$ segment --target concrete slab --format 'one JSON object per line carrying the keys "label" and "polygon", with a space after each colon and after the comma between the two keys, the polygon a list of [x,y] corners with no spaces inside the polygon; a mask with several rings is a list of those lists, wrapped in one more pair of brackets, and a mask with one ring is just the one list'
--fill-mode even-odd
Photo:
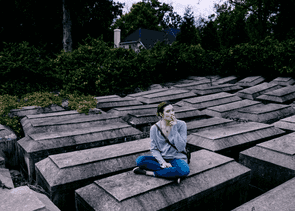
{"label": "concrete slab", "polygon": [[112,98],[97,99],[97,104],[96,108],[101,109],[105,111],[107,111],[111,109],[111,108],[120,107],[133,106],[137,105],[141,105],[144,104],[131,97],[127,97],[121,98],[122,97],[116,98],[114,97]]}
{"label": "concrete slab", "polygon": [[273,80],[269,82],[271,83],[280,84],[280,85],[285,86],[293,85],[295,82],[295,80],[291,77],[278,77]]}
{"label": "concrete slab", "polygon": [[282,184],[276,187],[248,202],[238,207],[231,211],[248,211],[252,210],[267,211],[289,211],[294,210],[295,204],[294,198],[295,192],[295,178],[293,178]]}
{"label": "concrete slab", "polygon": [[216,85],[212,84],[214,85],[212,86],[197,88],[193,90],[194,92],[195,93],[199,95],[207,95],[216,93],[227,92],[233,93],[243,89],[243,88],[235,84],[226,84]]}
{"label": "concrete slab", "polygon": [[238,110],[240,110],[246,108],[250,108],[257,105],[262,105],[262,103],[257,101],[254,101],[246,99],[244,100],[238,101],[226,104],[224,104],[217,106],[210,107],[204,110],[203,112],[210,116],[220,117],[227,118],[238,118],[239,116]]}
{"label": "concrete slab", "polygon": [[167,89],[169,90],[158,93],[145,95],[141,97],[136,98],[137,100],[146,104],[160,103],[164,101],[169,101],[172,103],[173,103],[185,98],[195,97],[197,95],[192,92],[188,90],[174,89]]}
{"label": "concrete slab", "polygon": [[265,93],[257,98],[257,100],[260,100],[266,102],[282,103],[287,104],[293,102],[295,98],[295,86],[289,86],[282,88]]}
{"label": "concrete slab", "polygon": [[247,77],[237,82],[236,84],[242,87],[252,87],[261,83],[265,81],[265,80],[266,79],[261,76],[249,76],[251,77]]}
{"label": "concrete slab", "polygon": [[205,130],[209,130],[215,128],[236,124],[236,122],[232,120],[215,117],[212,118],[204,119],[187,122],[187,135],[189,135],[193,133]]}
{"label": "concrete slab", "polygon": [[132,171],[119,174],[98,180],[91,184],[75,191],[77,211],[84,210],[151,210],[149,211],[159,210],[229,210],[244,202],[247,191],[247,185],[249,180],[250,170],[231,159],[215,153],[203,150],[192,153],[192,157],[190,165],[190,173],[180,184],[176,184],[173,180],[166,179],[134,174]]}
{"label": "concrete slab", "polygon": [[150,104],[149,105],[131,106],[125,107],[113,108],[106,113],[120,116],[124,116],[128,114],[145,114],[149,113],[156,114],[157,110],[158,104]]}
{"label": "concrete slab", "polygon": [[[0,183],[4,184],[7,187],[12,189],[13,187],[14,189],[14,185],[12,180],[11,175],[8,169],[4,168],[0,168]],[[3,194],[7,194],[7,191],[8,193],[10,189],[4,188],[0,188],[0,197]]]}
{"label": "concrete slab", "polygon": [[202,80],[206,80],[207,78],[206,77],[198,76],[189,76],[188,79],[198,81]]}
{"label": "concrete slab", "polygon": [[17,140],[18,140],[17,136],[13,130],[9,127],[5,125],[1,125],[0,123],[0,157],[3,157],[5,161],[5,166],[8,168],[18,167],[18,158],[15,152],[16,152],[17,144]]}
{"label": "concrete slab", "polygon": [[199,109],[204,109],[206,108],[224,104],[234,102],[243,100],[241,98],[233,94],[225,93],[226,92],[222,92],[220,93],[203,96],[186,99],[181,100],[180,102],[176,103],[176,105],[183,106],[188,106],[193,107]]}
{"label": "concrete slab", "polygon": [[118,122],[124,122],[120,117],[120,116],[112,114],[98,114],[96,115],[85,115],[75,116],[70,118],[66,116],[65,119],[62,115],[57,119],[58,118],[52,119],[47,119],[43,118],[39,119],[38,118],[34,119],[24,118],[22,120],[22,126],[25,134],[27,135],[40,133],[55,132],[60,132],[70,130],[70,131],[87,127],[98,127],[102,125],[103,124],[108,124]]}
{"label": "concrete slab", "polygon": [[120,98],[120,96],[116,95],[109,95],[105,96],[94,97],[97,101],[97,103],[101,101],[101,100],[112,99]]}
{"label": "concrete slab", "polygon": [[294,131],[295,133],[295,115],[289,117],[279,120],[279,121],[272,124],[274,126],[283,130],[290,131]]}
{"label": "concrete slab", "polygon": [[0,168],[5,168],[5,158],[1,156],[0,157]]}
{"label": "concrete slab", "polygon": [[6,194],[2,194],[0,198],[0,210],[3,211],[56,211],[60,211],[48,198],[48,197],[43,194],[38,193],[32,190],[27,186],[23,186],[9,190]]}
{"label": "concrete slab", "polygon": [[181,84],[173,86],[174,88],[183,89],[192,90],[196,88],[207,87],[211,85],[210,80],[206,79],[206,80],[195,81],[190,83]]}
{"label": "concrete slab", "polygon": [[238,80],[239,79],[235,76],[229,76],[227,77],[221,78],[213,82],[213,85],[230,84],[233,84],[237,82]]}
{"label": "concrete slab", "polygon": [[147,91],[145,91],[137,93],[127,95],[127,97],[131,97],[134,98],[143,97],[141,96],[152,94],[161,92],[166,91],[169,89],[167,88],[163,88],[159,89],[155,89]]}
{"label": "concrete slab", "polygon": [[247,167],[251,168],[251,184],[265,191],[267,191],[287,181],[295,176],[295,165],[294,161],[295,157],[295,144],[294,140],[295,136],[295,133],[290,133],[290,134],[279,137],[266,142],[261,143],[251,148],[241,152],[239,158],[239,162]]}
{"label": "concrete slab", "polygon": [[243,123],[227,126],[212,129],[198,132],[190,134],[187,139],[188,144],[196,149],[205,149],[222,154],[223,155],[231,157],[238,160],[239,154],[242,151],[256,145],[256,144],[271,138],[284,134],[285,132],[281,130],[270,125],[260,123],[252,122]]}
{"label": "concrete slab", "polygon": [[265,82],[264,83],[251,87],[239,91],[235,94],[244,99],[246,99],[255,100],[257,97],[261,95],[270,91],[276,90],[277,89],[282,88],[282,86],[277,84],[272,84]]}
{"label": "concrete slab", "polygon": [[177,80],[176,85],[178,85],[190,83],[196,82],[194,80],[190,79],[182,79],[178,81]]}
{"label": "concrete slab", "polygon": [[270,103],[271,104],[263,105],[265,104],[255,106],[250,108],[242,109],[238,111],[240,119],[248,120],[256,122],[265,123],[270,124],[275,122],[286,117],[287,117],[291,116],[295,114],[295,109],[289,105],[285,105]]}
{"label": "concrete slab", "polygon": [[19,109],[11,109],[9,115],[14,116],[23,117],[27,115],[37,114],[46,113],[57,112],[61,111],[65,111],[65,109],[60,106],[53,104],[47,107],[43,107],[45,108],[38,106],[26,106]]}
{"label": "concrete slab", "polygon": [[129,141],[139,139],[142,137],[142,132],[125,123],[116,122],[116,123],[102,125],[99,127],[92,127],[86,128],[76,129],[69,131],[55,132],[47,133],[31,134],[23,138],[18,141],[19,161],[23,169],[28,171],[23,173],[28,175],[30,183],[35,176],[35,163],[45,158],[50,155],[97,147],[104,146],[116,143],[120,143],[125,141]]}
{"label": "concrete slab", "polygon": [[145,139],[143,139],[107,146],[94,148],[90,149],[52,155],[36,163],[36,183],[49,193],[49,197],[53,202],[57,206],[62,210],[75,210],[75,202],[74,191],[77,189],[90,184],[98,179],[132,169],[136,167],[136,163],[135,161],[138,156],[145,155],[151,155],[150,150],[150,145],[151,141],[149,137]]}

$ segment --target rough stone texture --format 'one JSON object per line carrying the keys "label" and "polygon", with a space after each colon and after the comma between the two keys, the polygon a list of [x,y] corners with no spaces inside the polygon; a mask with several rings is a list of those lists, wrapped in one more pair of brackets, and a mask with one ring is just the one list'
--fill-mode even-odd
{"label": "rough stone texture", "polygon": [[14,116],[23,117],[27,115],[37,114],[46,113],[50,113],[54,112],[65,111],[65,109],[60,106],[53,104],[47,107],[33,106],[29,106],[23,107],[20,109],[11,109],[9,114],[10,116]]}
{"label": "rough stone texture", "polygon": [[133,106],[138,105],[142,105],[142,103],[131,97],[127,97],[121,98],[122,97],[117,98],[113,97],[115,98],[111,98],[97,99],[97,104],[96,108],[102,109],[106,111],[112,108],[119,107]]}
{"label": "rough stone texture", "polygon": [[295,83],[295,80],[293,78],[289,77],[278,77],[276,78],[269,83],[272,83],[279,84],[283,86],[287,86],[292,85]]}
{"label": "rough stone texture", "polygon": [[272,91],[266,93],[258,97],[257,96],[257,100],[259,100],[267,102],[284,103],[289,103],[293,101],[294,101],[295,97],[295,86],[288,86],[283,88],[282,88]]}
{"label": "rough stone texture", "polygon": [[147,91],[145,91],[137,93],[126,95],[129,97],[136,98],[141,97],[145,95],[153,94],[163,92],[168,90],[168,88],[162,88],[158,89],[155,89]]}
{"label": "rough stone texture", "polygon": [[272,84],[265,82],[264,83],[251,87],[247,88],[243,90],[239,91],[236,93],[239,97],[247,99],[254,100],[259,96],[267,92],[272,91],[277,89],[282,88],[282,86],[277,84]]}
{"label": "rough stone texture", "polygon": [[282,119],[277,122],[273,123],[272,125],[278,128],[288,131],[295,131],[295,115],[293,115],[293,116]]}
{"label": "rough stone texture", "polygon": [[194,92],[195,93],[199,95],[207,95],[216,93],[225,92],[235,92],[240,90],[243,89],[243,88],[235,84],[226,84],[216,85],[212,84],[214,85],[212,86],[197,88],[193,90]]}
{"label": "rough stone texture", "polygon": [[226,84],[226,83],[229,84],[233,84],[237,82],[237,77],[235,76],[230,76],[222,78],[221,78],[217,80],[214,82],[213,81],[213,85],[217,85]]}
{"label": "rough stone texture", "polygon": [[258,143],[285,133],[285,132],[281,130],[270,125],[260,123],[252,122],[247,123],[243,123],[211,129],[190,134],[187,139],[187,143],[197,149],[206,149],[215,152],[217,152],[223,155],[231,157],[237,160],[239,156],[239,152],[251,147]]}
{"label": "rough stone texture", "polygon": [[149,211],[162,210],[229,210],[244,202],[247,194],[250,177],[250,170],[231,159],[215,153],[203,150],[192,153],[192,157],[190,165],[190,175],[178,184],[171,180],[140,175],[135,174],[131,171],[98,180],[91,184],[75,191],[77,210],[151,210]]}
{"label": "rough stone texture", "polygon": [[23,186],[9,190],[7,193],[1,195],[0,200],[0,210],[3,211],[56,211],[60,211],[48,198],[48,197],[43,194],[41,194],[30,189],[30,188],[26,186]]}
{"label": "rough stone texture", "polygon": [[138,156],[145,155],[150,155],[150,138],[138,140],[107,146],[72,152],[59,154],[50,156],[37,163],[36,164],[36,172],[37,184],[44,188],[49,193],[51,201],[62,210],[74,210],[75,206],[75,201],[74,192],[75,190],[91,183],[98,179],[132,169],[137,166],[135,161]]}
{"label": "rough stone texture", "polygon": [[105,112],[100,109],[95,108],[91,108],[90,107],[89,112],[90,115],[95,114],[104,114],[107,112]]}
{"label": "rough stone texture", "polygon": [[246,99],[244,100],[238,101],[230,103],[217,106],[210,107],[204,110],[203,112],[211,116],[227,118],[238,118],[239,116],[238,110],[245,108],[250,108],[257,105],[261,105],[261,103],[259,102]]}
{"label": "rough stone texture", "polygon": [[236,124],[236,122],[232,120],[231,120],[215,117],[212,118],[204,119],[187,122],[187,135],[189,135],[193,133],[205,130],[209,130],[215,128],[231,125]]}
{"label": "rough stone texture", "polygon": [[93,97],[97,100],[97,103],[101,101],[101,100],[110,99],[116,98],[114,99],[119,98],[121,97],[117,95],[108,95],[106,96]]}
{"label": "rough stone texture", "polygon": [[205,87],[207,87],[211,85],[210,80],[206,79],[207,80],[194,81],[190,83],[181,84],[173,86],[174,88],[183,89],[192,90],[196,88]]}
{"label": "rough stone texture", "polygon": [[151,105],[146,105],[134,106],[124,107],[114,108],[108,111],[107,113],[120,116],[124,116],[128,114],[146,114],[150,113],[152,114],[156,114],[157,110],[158,104],[149,104]]}
{"label": "rough stone texture", "polygon": [[182,79],[178,81],[177,80],[176,85],[178,85],[190,83],[196,82],[194,80],[190,79]]}
{"label": "rough stone texture", "polygon": [[251,77],[247,77],[242,80],[238,81],[236,84],[242,87],[252,87],[261,83],[266,80],[264,79],[266,78],[264,78],[261,76],[249,76]]}
{"label": "rough stone texture", "polygon": [[146,104],[159,103],[163,102],[164,101],[169,101],[172,103],[176,101],[178,101],[185,98],[195,97],[197,95],[192,92],[188,90],[172,89],[168,89],[167,91],[163,91],[163,92],[145,95],[140,97],[136,98],[137,100]]}
{"label": "rough stone texture", "polygon": [[258,144],[251,148],[241,152],[239,158],[239,162],[247,167],[251,168],[251,184],[265,191],[267,191],[287,181],[295,176],[295,162],[294,164],[295,156],[295,143],[294,141],[295,137],[295,133],[291,133],[263,143]]}
{"label": "rough stone texture", "polygon": [[5,158],[0,156],[0,168],[5,168]]}
{"label": "rough stone texture", "polygon": [[3,157],[5,161],[5,165],[7,168],[14,167],[18,166],[18,158],[15,152],[16,152],[17,144],[17,137],[13,130],[9,127],[4,125],[0,125],[0,157]]}
{"label": "rough stone texture", "polygon": [[255,106],[250,108],[242,109],[238,111],[240,119],[249,120],[251,121],[265,123],[270,124],[275,122],[283,118],[291,116],[295,114],[295,110],[293,107],[286,105],[277,104],[269,103],[271,104],[263,105],[265,104]]}
{"label": "rough stone texture", "polygon": [[[10,188],[14,188],[14,186],[9,170],[5,168],[1,168],[0,166],[0,179],[1,183],[2,183],[6,186]],[[7,191],[8,193],[10,189],[4,188],[5,189],[0,188],[0,197],[2,193],[3,194],[7,194]],[[1,208],[0,210],[2,211]]]}
{"label": "rough stone texture", "polygon": [[77,129],[69,131],[47,133],[33,134],[27,136],[21,139],[17,142],[18,144],[19,161],[25,174],[28,174],[30,183],[34,179],[35,175],[34,167],[35,163],[45,158],[50,155],[97,147],[104,146],[112,144],[117,143],[139,139],[142,137],[142,132],[134,128],[126,123],[119,123],[106,124],[99,127],[93,127]]}
{"label": "rough stone texture", "polygon": [[160,89],[164,88],[159,84],[154,84],[150,85],[147,89],[148,90]]}
{"label": "rough stone texture", "polygon": [[294,210],[295,204],[294,196],[295,194],[295,178],[293,178],[282,184],[274,188],[254,199],[238,207],[231,211],[250,211],[254,210],[259,211],[289,211]]}
{"label": "rough stone texture", "polygon": [[206,77],[194,76],[189,76],[188,79],[197,81],[206,80],[208,79]]}
{"label": "rough stone texture", "polygon": [[176,105],[184,106],[188,106],[193,107],[199,109],[203,109],[214,106],[225,104],[242,100],[242,99],[237,96],[236,95],[223,92],[220,93],[203,96],[186,99],[181,100],[180,102],[176,103]]}
{"label": "rough stone texture", "polygon": [[88,115],[84,115],[76,116],[70,118],[69,116],[64,116],[60,115],[58,119],[46,118],[38,118],[30,119],[26,117],[22,119],[22,126],[25,134],[27,135],[40,133],[55,132],[60,132],[69,130],[70,131],[87,127],[98,127],[104,124],[108,124],[118,122],[125,122],[118,115],[110,114],[104,114]]}

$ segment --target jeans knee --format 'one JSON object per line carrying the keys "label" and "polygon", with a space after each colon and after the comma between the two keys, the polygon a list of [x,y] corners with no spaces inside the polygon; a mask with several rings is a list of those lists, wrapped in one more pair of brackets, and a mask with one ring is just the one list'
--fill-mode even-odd
{"label": "jeans knee", "polygon": [[137,166],[140,166],[141,165],[143,160],[144,160],[144,156],[139,156],[138,158],[137,156],[136,162]]}
{"label": "jeans knee", "polygon": [[190,172],[189,168],[184,166],[183,166],[179,168],[178,169],[179,176],[188,176]]}

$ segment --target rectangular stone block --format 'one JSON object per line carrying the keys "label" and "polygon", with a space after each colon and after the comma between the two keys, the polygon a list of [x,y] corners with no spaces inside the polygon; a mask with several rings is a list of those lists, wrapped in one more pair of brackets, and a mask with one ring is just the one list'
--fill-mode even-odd
{"label": "rectangular stone block", "polygon": [[295,136],[295,133],[291,133],[259,144],[251,148],[241,152],[239,158],[239,162],[244,165],[251,169],[251,184],[265,191],[267,191],[287,181],[295,176],[295,168],[294,164],[295,156],[295,144],[294,140]]}
{"label": "rectangular stone block", "polygon": [[[11,175],[8,169],[4,168],[1,168],[0,166],[0,182],[3,186],[3,184],[7,187],[12,189],[13,187],[14,189],[14,185],[12,180]],[[0,188],[0,199],[2,194],[6,194],[8,193],[10,189],[4,188]],[[2,211],[1,208],[0,210]],[[1,198],[0,200],[1,202]]]}
{"label": "rectangular stone block", "polygon": [[19,166],[18,157],[16,153],[17,149],[17,137],[14,131],[9,127],[5,125],[0,125],[0,157],[4,158],[4,161],[2,160],[3,163],[5,161],[4,167],[5,166],[8,168],[13,168]]}
{"label": "rectangular stone block", "polygon": [[19,109],[11,109],[9,115],[14,116],[23,117],[27,115],[37,114],[46,113],[57,112],[61,111],[65,111],[65,109],[60,106],[53,104],[47,107],[43,107],[45,108],[38,106],[29,106],[23,107]]}
{"label": "rectangular stone block", "polygon": [[145,91],[137,93],[126,95],[129,97],[135,98],[144,96],[145,95],[153,94],[161,92],[166,91],[169,89],[167,88],[162,88],[160,89],[155,89],[147,91]]}
{"label": "rectangular stone block", "polygon": [[282,103],[286,104],[291,102],[294,101],[295,97],[295,86],[288,86],[283,88],[282,88],[265,93],[257,98],[257,100],[259,100],[267,102]]}
{"label": "rectangular stone block", "polygon": [[140,97],[136,98],[137,100],[146,104],[159,103],[163,102],[164,101],[169,101],[172,103],[173,103],[185,98],[195,97],[197,95],[192,92],[188,90],[174,89],[167,89],[169,90],[158,93],[145,95]]}
{"label": "rectangular stone block", "polygon": [[109,95],[105,96],[94,97],[97,101],[97,103],[101,101],[102,100],[111,99],[116,98],[114,99],[119,98],[121,97],[117,95]]}
{"label": "rectangular stone block", "polygon": [[196,132],[205,130],[209,130],[215,128],[231,125],[236,124],[236,122],[232,120],[215,117],[212,118],[204,119],[187,122],[187,135],[189,135]]}
{"label": "rectangular stone block", "polygon": [[3,158],[0,154],[0,168],[5,168],[5,161],[4,156]]}
{"label": "rectangular stone block", "polygon": [[196,88],[205,87],[207,87],[211,85],[210,80],[206,79],[206,80],[195,81],[190,83],[181,84],[173,86],[174,88],[183,89],[192,90]]}
{"label": "rectangular stone block", "polygon": [[235,94],[242,98],[253,100],[254,100],[259,96],[267,92],[275,90],[280,88],[283,86],[276,84],[272,84],[265,82],[264,83],[251,87],[239,91]]}
{"label": "rectangular stone block", "polygon": [[225,93],[226,92],[222,92],[220,93],[203,96],[186,99],[179,101],[181,102],[176,103],[176,105],[184,106],[188,106],[193,107],[199,109],[204,109],[206,108],[224,104],[234,102],[243,100],[241,98],[233,94]]}
{"label": "rectangular stone block", "polygon": [[291,116],[295,114],[295,111],[293,107],[286,105],[276,104],[270,103],[270,104],[263,105],[265,104],[255,106],[250,108],[242,109],[238,111],[240,118],[241,119],[248,120],[256,122],[271,124],[283,118]]}
{"label": "rectangular stone block", "polygon": [[117,144],[72,152],[58,154],[49,156],[35,164],[37,184],[49,193],[49,197],[53,202],[57,206],[62,210],[75,210],[75,202],[74,191],[77,189],[90,184],[98,179],[132,169],[136,167],[136,160],[138,156],[151,154],[150,151],[150,145],[151,141],[149,138]]}
{"label": "rectangular stone block", "polygon": [[93,127],[77,129],[69,131],[56,132],[35,134],[31,134],[23,138],[18,141],[18,148],[20,160],[20,164],[27,172],[23,173],[28,175],[30,181],[35,178],[35,163],[45,158],[50,155],[61,153],[70,152],[78,150],[87,149],[97,147],[104,146],[112,144],[117,143],[139,139],[142,137],[142,132],[134,128],[126,123],[119,123],[106,124],[99,127]]}
{"label": "rectangular stone block", "polygon": [[0,200],[0,210],[3,211],[56,211],[60,211],[48,198],[46,195],[38,193],[38,192],[32,190],[27,186],[21,186],[10,190],[6,193],[1,195]]}
{"label": "rectangular stone block", "polygon": [[279,84],[283,86],[287,86],[292,85],[295,83],[295,80],[291,77],[278,77],[276,78],[269,83],[272,83]]}
{"label": "rectangular stone block", "polygon": [[148,105],[132,106],[124,107],[114,108],[108,111],[107,113],[120,116],[124,116],[128,114],[147,114],[149,113],[156,114],[157,110],[158,104],[152,104]]}
{"label": "rectangular stone block", "polygon": [[238,160],[239,156],[239,152],[249,148],[256,145],[256,144],[271,138],[284,134],[285,132],[281,130],[270,125],[260,123],[252,122],[243,123],[211,129],[190,134],[187,139],[187,143],[191,145],[196,149],[204,149],[219,153],[223,155],[231,157]]}
{"label": "rectangular stone block", "polygon": [[293,196],[295,195],[295,178],[293,178],[282,184],[276,187],[248,202],[238,207],[231,211],[249,211],[253,210],[266,211],[279,211],[277,210],[285,211],[289,211],[294,210],[295,205],[295,201]]}
{"label": "rectangular stone block", "polygon": [[96,108],[103,109],[101,110],[107,111],[111,109],[111,108],[120,107],[133,106],[137,105],[141,105],[144,104],[138,101],[134,98],[130,97],[126,97],[122,98],[121,97],[117,98],[113,97],[115,98],[109,98],[97,99],[97,104]]}
{"label": "rectangular stone block", "polygon": [[242,89],[244,89],[243,88],[235,84],[228,84],[214,85],[213,83],[213,86],[203,87],[194,89],[193,92],[199,95],[207,95],[216,93],[225,92],[229,92],[233,93],[238,91]]}
{"label": "rectangular stone block", "polygon": [[119,174],[98,180],[91,184],[76,190],[75,193],[77,211],[84,210],[148,210],[152,211],[159,210],[229,210],[244,202],[247,194],[250,177],[250,170],[234,161],[234,160],[218,154],[204,150],[200,150],[192,153],[192,157],[190,165],[190,174],[178,184],[171,180],[135,174],[131,171]]}
{"label": "rectangular stone block", "polygon": [[246,108],[250,108],[257,105],[259,105],[263,104],[257,101],[254,101],[246,99],[244,100],[238,101],[226,104],[224,104],[207,108],[203,112],[210,116],[220,117],[227,118],[239,118],[239,115],[238,110],[240,110]]}
{"label": "rectangular stone block", "polygon": [[193,80],[198,81],[203,80],[207,80],[207,78],[206,77],[198,76],[190,76],[187,78]]}
{"label": "rectangular stone block", "polygon": [[249,76],[251,77],[247,77],[237,82],[236,84],[242,87],[252,87],[261,83],[266,80],[264,79],[266,78],[264,78],[261,76]]}
{"label": "rectangular stone block", "polygon": [[295,115],[289,117],[279,120],[279,121],[272,124],[274,126],[281,129],[288,131],[294,131],[295,133]]}
{"label": "rectangular stone block", "polygon": [[212,84],[214,85],[228,84],[232,84],[236,83],[238,78],[235,76],[230,76],[222,78],[221,78],[217,80]]}

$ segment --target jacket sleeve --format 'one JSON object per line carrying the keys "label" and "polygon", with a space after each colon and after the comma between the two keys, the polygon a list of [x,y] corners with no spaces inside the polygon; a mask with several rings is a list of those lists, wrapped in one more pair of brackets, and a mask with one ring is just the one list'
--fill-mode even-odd
{"label": "jacket sleeve", "polygon": [[155,127],[157,126],[153,126],[150,131],[151,147],[150,149],[152,154],[156,159],[160,165],[165,162],[165,161],[162,156],[161,153],[156,144],[156,132]]}
{"label": "jacket sleeve", "polygon": [[187,141],[187,126],[185,122],[182,124],[181,124],[180,128],[175,128],[175,131],[174,144],[178,150],[180,152],[185,151],[185,149]]}

